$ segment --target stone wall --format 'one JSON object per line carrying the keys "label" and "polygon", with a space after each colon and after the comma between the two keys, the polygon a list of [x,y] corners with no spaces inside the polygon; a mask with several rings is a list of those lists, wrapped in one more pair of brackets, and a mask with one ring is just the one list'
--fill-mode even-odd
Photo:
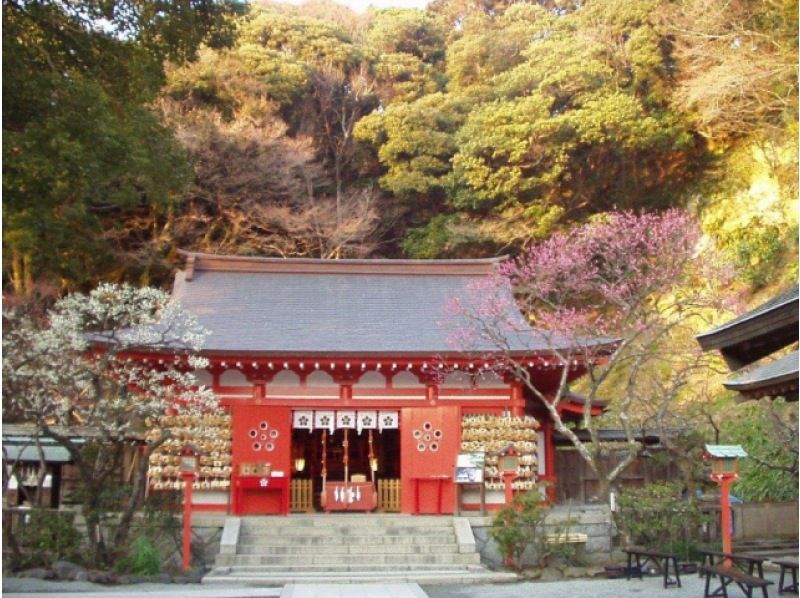
{"label": "stone wall", "polygon": [[[578,547],[578,554],[588,564],[597,564],[609,561],[611,548],[611,511],[606,505],[558,506],[552,508],[546,518],[546,533],[565,532],[565,521],[570,520],[575,521],[569,527],[568,532],[587,534],[586,544]],[[479,517],[468,517],[475,537],[477,550],[481,553],[482,561],[493,566],[501,567],[503,560],[496,544],[489,536],[491,516]],[[538,563],[537,555],[530,548],[523,556],[523,565],[533,566]]]}

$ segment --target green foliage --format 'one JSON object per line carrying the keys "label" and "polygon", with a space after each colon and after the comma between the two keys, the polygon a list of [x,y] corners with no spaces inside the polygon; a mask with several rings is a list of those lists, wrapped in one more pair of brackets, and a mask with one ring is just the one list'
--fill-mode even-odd
{"label": "green foliage", "polygon": [[427,12],[416,9],[391,8],[382,10],[374,14],[365,35],[365,46],[382,54],[407,54],[415,57],[425,64],[436,65],[443,60],[445,53],[445,34],[443,26]]}
{"label": "green foliage", "polygon": [[731,406],[726,411],[726,418],[722,426],[722,440],[727,443],[742,444],[750,457],[740,460],[739,479],[731,491],[745,501],[775,501],[796,500],[798,496],[798,452],[797,429],[798,408],[796,403],[787,403],[781,399],[772,402],[768,399],[758,402],[749,402]]}
{"label": "green foliage", "polygon": [[497,543],[505,557],[512,562],[516,569],[520,570],[522,565],[521,558],[524,551],[530,546],[539,548],[543,541],[542,534],[546,515],[550,507],[543,502],[539,490],[533,490],[515,496],[511,504],[505,506],[493,516],[489,534]]}
{"label": "green foliage", "polygon": [[[586,564],[584,556],[580,548],[580,544],[568,542],[552,541],[554,542],[547,542],[542,548],[543,556],[540,561],[549,563],[553,560],[562,565],[573,566],[582,566]],[[572,528],[579,520],[568,515],[566,519],[559,522],[551,527],[550,533],[554,534],[558,537],[563,537],[565,540],[569,535]]]}
{"label": "green foliage", "polygon": [[682,485],[674,482],[652,483],[640,489],[626,489],[619,494],[618,501],[619,508],[615,515],[615,522],[626,537],[628,543],[643,545],[648,548],[666,551],[681,550],[682,558],[688,558],[696,543],[697,533],[705,518],[695,501],[681,496]]}
{"label": "green foliage", "polygon": [[254,8],[246,19],[240,24],[238,41],[241,46],[246,47],[254,46],[274,52],[273,57],[288,57],[288,61],[296,61],[319,65],[353,66],[363,59],[362,49],[351,41],[348,35],[335,25],[318,19],[299,16],[286,15],[275,10]]}
{"label": "green foliage", "polygon": [[26,559],[24,566],[48,566],[59,560],[80,561],[82,553],[81,548],[82,540],[81,535],[73,524],[73,514],[44,509],[35,508],[30,511],[20,544]]}
{"label": "green foliage", "polygon": [[[699,199],[706,230],[743,268],[745,282],[755,287],[797,277],[797,164],[796,1],[729,5],[723,0],[668,0],[522,3],[503,0],[436,0],[426,10],[394,8],[357,14],[329,0],[316,0],[297,6],[260,4],[233,19],[231,5],[205,0],[181,3],[82,0],[77,2],[4,3],[4,280],[20,293],[30,291],[36,280],[49,279],[65,289],[87,286],[99,278],[157,283],[166,280],[177,246],[238,253],[310,254],[312,250],[272,243],[305,227],[315,207],[367,188],[382,189],[380,220],[350,253],[434,258],[514,253],[555,231],[613,209],[658,209]],[[767,165],[779,206],[766,202],[755,164]],[[757,146],[760,159],[747,155]],[[225,164],[237,169],[225,177]]]}
{"label": "green foliage", "polygon": [[450,160],[457,150],[457,144],[453,135],[463,122],[464,115],[472,102],[468,99],[438,93],[426,96],[410,104],[398,103],[390,105],[384,112],[374,112],[359,121],[354,132],[357,140],[368,142],[378,147],[378,158],[388,171],[381,179],[381,185],[400,199],[410,199],[422,196],[443,197],[450,180]]}
{"label": "green foliage", "polygon": [[[67,288],[82,286],[102,275],[115,279],[121,270],[136,271],[135,264],[119,265],[114,245],[125,222],[142,216],[162,214],[186,182],[185,158],[172,141],[171,135],[148,106],[164,79],[163,60],[183,61],[191,58],[202,41],[217,45],[229,38],[230,27],[224,16],[229,12],[228,4],[202,1],[185,6],[175,3],[85,0],[80,2],[4,2],[3,7],[3,145],[4,277],[19,292],[30,292],[35,278],[51,278]],[[138,243],[148,240],[149,231],[136,230]]]}
{"label": "green foliage", "polygon": [[146,535],[140,535],[132,543],[127,556],[118,563],[118,569],[138,575],[154,575],[159,573],[161,569],[162,558],[152,540]]}

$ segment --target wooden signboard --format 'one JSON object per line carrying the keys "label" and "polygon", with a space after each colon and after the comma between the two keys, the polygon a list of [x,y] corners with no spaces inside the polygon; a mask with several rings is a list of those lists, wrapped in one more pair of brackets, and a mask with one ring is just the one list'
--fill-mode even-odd
{"label": "wooden signboard", "polygon": [[457,491],[456,496],[456,513],[460,516],[462,510],[461,506],[463,493],[463,489],[471,486],[479,488],[480,502],[480,513],[482,516],[485,512],[485,490],[484,481],[485,451],[475,451],[473,452],[459,453],[457,456],[454,480],[456,484]]}
{"label": "wooden signboard", "polygon": [[484,479],[485,456],[485,452],[481,451],[475,451],[477,452],[459,453],[457,457],[454,481],[460,484],[472,484],[483,483]]}

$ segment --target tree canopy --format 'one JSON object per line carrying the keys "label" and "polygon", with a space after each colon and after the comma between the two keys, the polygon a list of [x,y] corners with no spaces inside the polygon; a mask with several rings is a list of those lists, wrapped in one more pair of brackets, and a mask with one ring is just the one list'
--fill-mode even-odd
{"label": "tree canopy", "polygon": [[371,9],[362,16],[327,0],[297,6],[263,2],[246,9],[210,1],[171,3],[162,14],[151,1],[86,2],[4,2],[4,66],[4,284],[22,294],[43,281],[61,290],[87,287],[101,278],[165,284],[178,248],[271,255],[416,257],[425,258],[515,254],[556,232],[613,209],[650,210],[684,207],[699,214],[705,234],[743,267],[749,284],[756,288],[775,278],[796,279],[797,117],[797,47],[796,0],[713,2],[650,0],[633,4],[619,0],[508,2],[437,0],[426,9]]}

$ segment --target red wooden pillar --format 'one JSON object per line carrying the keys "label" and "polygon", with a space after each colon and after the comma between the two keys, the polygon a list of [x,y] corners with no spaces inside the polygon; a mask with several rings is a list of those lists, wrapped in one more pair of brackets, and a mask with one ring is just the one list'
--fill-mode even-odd
{"label": "red wooden pillar", "polygon": [[426,387],[426,397],[428,401],[429,405],[434,406],[436,403],[438,396],[438,386],[432,383],[428,383]]}
{"label": "red wooden pillar", "polygon": [[[730,486],[737,480],[738,476],[734,475],[726,475],[712,476],[720,486],[721,527],[722,543],[722,552],[727,553],[732,553],[732,529],[731,518],[730,495]],[[726,564],[729,564],[726,559]]]}
{"label": "red wooden pillar", "polygon": [[554,503],[556,499],[556,491],[557,477],[555,463],[555,451],[553,433],[553,425],[551,421],[545,421],[542,427],[545,436],[544,440],[545,460],[545,475],[551,484],[546,490],[548,499]]}
{"label": "red wooden pillar", "polygon": [[511,384],[511,415],[515,417],[520,417],[524,416],[525,408],[522,385],[520,382],[515,382]]}
{"label": "red wooden pillar", "polygon": [[253,399],[255,403],[259,404],[263,402],[265,398],[265,384],[258,382],[253,385]]}
{"label": "red wooden pillar", "polygon": [[351,384],[340,384],[340,399],[345,402],[351,400],[353,395],[352,386]]}

